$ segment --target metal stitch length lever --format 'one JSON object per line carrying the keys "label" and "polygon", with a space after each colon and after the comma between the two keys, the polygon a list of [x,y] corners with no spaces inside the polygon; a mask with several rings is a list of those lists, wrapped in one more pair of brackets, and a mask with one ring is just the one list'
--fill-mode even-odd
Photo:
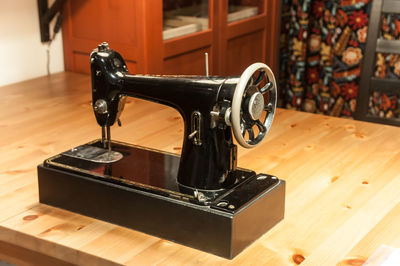
{"label": "metal stitch length lever", "polygon": [[200,146],[202,145],[201,138],[201,114],[199,111],[195,111],[192,113],[191,122],[191,132],[188,136],[189,139],[193,141],[194,144]]}

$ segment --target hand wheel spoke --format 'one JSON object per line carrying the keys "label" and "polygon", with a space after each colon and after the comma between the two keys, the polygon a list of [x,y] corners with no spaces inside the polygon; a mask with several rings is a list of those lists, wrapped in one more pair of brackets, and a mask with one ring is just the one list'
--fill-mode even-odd
{"label": "hand wheel spoke", "polygon": [[240,128],[242,136],[244,137],[245,133],[246,129],[245,131],[245,123],[243,120],[240,125]]}
{"label": "hand wheel spoke", "polygon": [[246,88],[250,86],[253,86],[254,82],[254,80],[253,76],[251,77],[250,78],[246,87]]}
{"label": "hand wheel spoke", "polygon": [[250,127],[251,128],[247,128],[247,131],[249,135],[249,141],[254,141],[255,137],[254,139],[254,133],[252,128]]}
{"label": "hand wheel spoke", "polygon": [[260,89],[260,93],[264,94],[268,91],[269,91],[273,88],[273,84],[272,82],[268,82],[264,87]]}
{"label": "hand wheel spoke", "polygon": [[255,86],[259,86],[263,79],[265,75],[265,71],[261,70],[260,69],[259,74],[254,83]]}
{"label": "hand wheel spoke", "polygon": [[273,111],[273,105],[271,103],[267,103],[264,107],[264,111],[265,110],[269,113],[267,115]]}
{"label": "hand wheel spoke", "polygon": [[266,130],[266,128],[263,123],[259,120],[258,121],[257,119],[256,124],[260,132],[264,133]]}

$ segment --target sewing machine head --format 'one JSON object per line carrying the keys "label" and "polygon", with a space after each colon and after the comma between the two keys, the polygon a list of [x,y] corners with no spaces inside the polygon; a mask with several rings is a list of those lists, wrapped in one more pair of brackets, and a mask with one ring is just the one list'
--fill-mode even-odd
{"label": "sewing machine head", "polygon": [[164,76],[136,75],[129,74],[126,64],[120,54],[108,47],[107,43],[103,43],[91,53],[92,97],[93,109],[97,122],[102,128],[102,140],[105,145],[111,145],[109,128],[119,119],[127,96],[134,97],[156,102],[170,106],[178,110],[184,119],[184,137],[177,182],[184,188],[205,191],[213,191],[222,189],[236,182],[237,177],[236,172],[237,149],[232,137],[232,131],[239,144],[246,148],[256,147],[264,139],[270,128],[274,117],[277,93],[275,78],[269,67],[262,63],[255,63],[248,67],[240,77]]}
{"label": "sewing machine head", "polygon": [[[285,193],[285,182],[270,174],[258,173],[248,169],[237,168],[237,147],[234,143],[233,134],[239,144],[247,148],[255,147],[264,139],[271,126],[275,111],[277,91],[273,73],[265,64],[256,63],[248,67],[240,77],[174,76],[131,75],[121,55],[103,43],[90,56],[91,67],[93,108],[97,123],[102,127],[102,141],[96,140],[76,147],[48,159],[38,167],[39,193],[41,202],[124,226],[228,258],[232,258],[281,220],[284,215]],[[181,156],[165,152],[111,140],[110,127],[118,121],[123,110],[126,97],[135,97],[171,106],[180,112],[184,121],[184,136]]]}

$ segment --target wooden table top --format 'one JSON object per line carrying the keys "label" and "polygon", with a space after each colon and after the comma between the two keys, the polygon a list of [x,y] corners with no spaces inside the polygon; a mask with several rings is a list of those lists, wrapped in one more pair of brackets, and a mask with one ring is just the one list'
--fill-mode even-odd
{"label": "wooden table top", "polygon": [[[0,152],[0,242],[4,245],[17,246],[66,262],[89,265],[96,264],[235,264],[296,265],[303,261],[302,265],[359,265],[366,260],[383,244],[400,249],[400,128],[287,110],[278,109],[271,131],[264,142],[256,148],[250,150],[239,148],[239,166],[274,175],[286,181],[286,210],[284,220],[246,249],[233,260],[228,260],[206,253],[122,227],[38,203],[38,194],[36,166],[47,158],[71,148],[100,137],[100,132],[91,109],[90,76],[71,73],[60,73],[0,88]],[[180,153],[183,123],[177,111],[167,107],[130,98],[121,119],[122,128],[112,127],[113,139],[173,152]]]}

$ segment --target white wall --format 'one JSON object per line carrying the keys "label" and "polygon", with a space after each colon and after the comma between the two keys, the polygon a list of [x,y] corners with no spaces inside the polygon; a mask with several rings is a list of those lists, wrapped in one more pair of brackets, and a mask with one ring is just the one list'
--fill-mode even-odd
{"label": "white wall", "polygon": [[[38,13],[37,0],[0,0],[0,86],[25,80],[41,76],[47,75],[46,58],[46,52],[47,44],[42,44],[40,40],[40,34]],[[50,49],[50,72],[53,73],[64,71],[64,65],[61,30],[52,43]],[[50,29],[52,33],[52,27]]]}

